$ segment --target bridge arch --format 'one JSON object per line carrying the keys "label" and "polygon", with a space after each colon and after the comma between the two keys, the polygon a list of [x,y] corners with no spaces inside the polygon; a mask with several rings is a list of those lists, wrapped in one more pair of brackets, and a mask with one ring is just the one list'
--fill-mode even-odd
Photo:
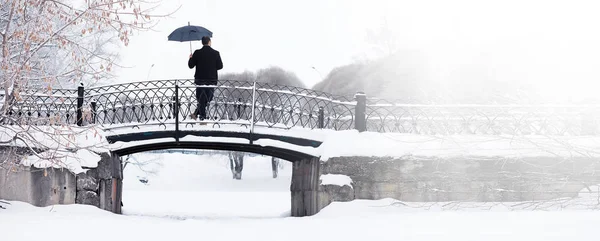
{"label": "bridge arch", "polygon": [[252,144],[233,143],[221,142],[205,142],[185,141],[179,142],[171,141],[169,142],[165,142],[149,143],[132,146],[112,151],[117,155],[121,156],[150,151],[173,149],[185,149],[208,150],[230,151],[243,152],[265,155],[274,157],[288,161],[293,162],[310,159],[319,158],[312,155],[288,149],[269,146],[263,146]]}
{"label": "bridge arch", "polygon": [[[121,157],[127,155],[149,151],[171,149],[195,149],[233,151],[247,152],[271,156],[293,162],[292,179],[290,184],[291,202],[291,216],[298,217],[314,215],[323,207],[319,198],[320,166],[320,158],[314,155],[294,150],[294,147],[308,147],[316,148],[321,145],[319,141],[287,136],[277,135],[219,131],[174,131],[153,131],[106,136],[108,142],[114,144],[118,142],[126,144],[121,147],[111,148],[110,161],[113,165],[112,169],[121,175],[113,175],[119,178],[113,180],[115,184],[113,192],[115,194],[114,203],[118,203],[122,198],[122,166]],[[278,147],[270,145],[260,145],[255,142],[264,139],[275,140],[287,144],[288,147]],[[193,140],[199,137],[210,138],[217,137],[219,141],[211,141]],[[120,205],[112,205],[112,212],[121,213]],[[176,138],[173,135],[183,135]]]}
{"label": "bridge arch", "polygon": [[[188,130],[182,131],[165,130],[159,131],[134,132],[107,136],[106,138],[109,143],[113,144],[112,152],[120,156],[149,151],[171,149],[188,149],[211,150],[234,151],[247,152],[271,156],[293,162],[311,159],[318,159],[318,156],[305,152],[297,151],[298,148],[306,148],[310,149],[317,148],[323,143],[321,141],[284,135],[224,131],[204,130]],[[260,140],[267,140],[282,144],[281,147],[270,145],[261,145]],[[123,145],[117,145],[118,142]]]}

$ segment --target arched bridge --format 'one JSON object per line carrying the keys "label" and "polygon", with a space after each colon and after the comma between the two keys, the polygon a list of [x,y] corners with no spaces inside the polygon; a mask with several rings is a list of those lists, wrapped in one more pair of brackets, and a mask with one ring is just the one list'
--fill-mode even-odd
{"label": "arched bridge", "polygon": [[[4,125],[33,126],[63,125],[84,126],[94,126],[103,130],[109,143],[113,143],[111,153],[100,166],[108,166],[111,173],[110,185],[105,185],[103,193],[111,193],[110,205],[103,207],[119,214],[122,176],[121,156],[145,151],[176,148],[204,149],[242,151],[268,155],[294,162],[292,182],[290,188],[292,196],[292,216],[302,216],[315,214],[321,208],[318,197],[319,175],[319,156],[300,150],[320,147],[322,141],[307,132],[311,130],[320,129],[348,130],[356,127],[365,131],[365,122],[356,122],[357,110],[364,115],[365,96],[360,96],[358,101],[306,89],[276,85],[223,80],[213,86],[196,86],[193,80],[163,80],[138,82],[86,88],[81,86],[76,89],[24,90],[5,99],[9,100],[4,106],[7,111],[0,122]],[[191,115],[197,107],[196,92],[197,88],[214,88],[214,95],[208,107],[207,119],[200,121],[192,119]]]}
{"label": "arched bridge", "polygon": [[[300,88],[270,84],[223,80],[213,86],[196,86],[192,80],[163,80],[138,82],[86,88],[81,86],[76,89],[54,89],[45,91],[27,90],[19,94],[19,99],[11,103],[8,113],[2,121],[6,125],[60,125],[65,124],[82,126],[94,125],[108,132],[107,140],[112,143],[120,142],[127,143],[136,142],[140,145],[131,145],[114,151],[123,154],[130,154],[135,152],[176,147],[181,148],[207,148],[257,152],[274,156],[289,160],[307,157],[291,148],[264,147],[254,143],[259,140],[271,140],[294,146],[317,147],[322,143],[318,140],[308,137],[287,136],[285,131],[290,129],[305,130],[323,129],[344,130],[356,128],[365,130],[364,122],[357,122],[356,111],[361,111],[357,101],[316,91]],[[197,105],[196,88],[214,88],[214,95],[207,109],[207,119],[200,121],[190,118]]]}
{"label": "arched bridge", "polygon": [[[222,80],[212,86],[196,86],[193,80],[160,80],[71,89],[23,89],[2,97],[4,101],[0,126],[44,126],[61,125],[84,126],[93,125],[107,132],[107,141],[118,145],[112,151],[108,162],[113,168],[112,191],[118,195],[113,197],[111,211],[120,212],[120,156],[145,151],[174,148],[207,149],[251,152],[273,156],[294,162],[291,190],[292,194],[292,216],[313,215],[325,205],[319,199],[319,157],[305,150],[321,146],[318,129],[368,131],[436,135],[598,135],[599,116],[598,106],[442,105],[400,104],[396,101],[369,99],[363,92],[351,97],[338,96],[308,89],[270,84]],[[197,88],[214,88],[214,95],[208,106],[207,120],[199,121],[189,118],[197,106],[196,93]]]}
{"label": "arched bridge", "polygon": [[[7,111],[0,118],[0,125],[96,125],[106,130],[122,134],[132,132],[125,130],[149,130],[150,126],[157,130],[171,130],[174,138],[180,138],[178,130],[197,127],[201,124],[204,129],[252,133],[259,128],[284,131],[296,129],[309,130],[320,129],[407,133],[411,134],[446,135],[462,134],[477,135],[586,135],[597,132],[600,107],[588,105],[497,105],[460,104],[456,105],[408,104],[404,101],[373,99],[361,93],[351,97],[334,95],[308,89],[264,83],[256,83],[241,81],[221,80],[215,86],[196,86],[193,80],[155,80],[93,87],[68,89],[32,88],[15,91],[7,98],[3,89],[0,96]],[[196,88],[214,88],[214,97],[208,105],[208,119],[201,122],[191,119],[190,115],[196,108]],[[277,134],[286,133],[270,131]]]}

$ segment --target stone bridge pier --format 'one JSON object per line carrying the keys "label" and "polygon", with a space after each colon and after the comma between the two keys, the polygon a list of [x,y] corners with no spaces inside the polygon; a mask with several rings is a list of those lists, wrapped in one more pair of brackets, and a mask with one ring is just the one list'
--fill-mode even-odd
{"label": "stone bridge pier", "polygon": [[[77,188],[76,199],[75,203],[82,204],[92,205],[111,212],[121,214],[121,205],[123,190],[123,173],[121,157],[117,153],[102,154],[102,159],[97,168],[89,170],[84,174],[80,174],[76,176]],[[290,185],[291,199],[291,216],[296,217],[311,216],[319,212],[323,207],[319,202],[319,175],[320,163],[319,158],[314,157],[293,161],[292,178]]]}
{"label": "stone bridge pier", "polygon": [[[101,159],[96,168],[88,169],[85,173],[75,174],[64,168],[38,168],[31,166],[23,166],[16,164],[4,165],[0,162],[0,199],[11,201],[22,201],[40,207],[63,204],[82,204],[91,205],[116,213],[121,213],[121,206],[123,171],[120,157],[111,153],[100,153]],[[20,155],[12,155],[22,158],[27,155],[28,149],[20,147],[0,148],[0,160],[4,160],[16,150]]]}
{"label": "stone bridge pier", "polygon": [[91,169],[85,173],[76,175],[77,184],[76,203],[96,206],[104,210],[110,211],[114,213],[121,214],[121,210],[123,186],[123,168],[121,157],[114,153],[103,153],[97,168]]}
{"label": "stone bridge pier", "polygon": [[293,162],[292,178],[290,186],[291,196],[291,215],[294,217],[311,216],[319,212],[322,207],[320,206],[319,191],[319,184],[320,162],[318,158],[313,158]]}

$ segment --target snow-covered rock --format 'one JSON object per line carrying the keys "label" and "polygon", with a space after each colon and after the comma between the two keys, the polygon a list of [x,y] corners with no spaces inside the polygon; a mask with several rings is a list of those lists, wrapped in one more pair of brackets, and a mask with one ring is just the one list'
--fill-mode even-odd
{"label": "snow-covered rock", "polygon": [[98,190],[99,186],[97,179],[90,175],[82,174],[78,175],[77,176],[77,191],[94,191],[94,192]]}
{"label": "snow-covered rock", "polygon": [[91,168],[96,168],[101,159],[100,155],[85,149],[81,149],[76,152],[72,152],[67,150],[52,150],[29,156],[22,160],[21,164],[25,166],[32,166],[38,168],[65,168],[76,174],[83,173],[85,172],[84,167]]}
{"label": "snow-covered rock", "polygon": [[77,198],[76,202],[77,204],[81,204],[90,205],[98,207],[100,206],[100,198],[96,192],[92,191],[78,191],[77,194]]}

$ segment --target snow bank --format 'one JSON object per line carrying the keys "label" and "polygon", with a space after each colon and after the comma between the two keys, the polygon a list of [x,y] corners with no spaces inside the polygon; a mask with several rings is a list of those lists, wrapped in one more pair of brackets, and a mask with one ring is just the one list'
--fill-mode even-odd
{"label": "snow bank", "polygon": [[[148,191],[183,192],[215,192],[224,191],[247,192],[284,192],[289,199],[292,163],[281,160],[278,179],[272,178],[272,171],[271,158],[266,156],[246,156],[244,160],[242,180],[236,180],[232,178],[229,157],[225,154],[205,154],[201,155],[177,153],[138,153],[130,156],[128,162],[130,162],[124,170],[124,189],[131,190]],[[143,177],[149,181],[145,184],[139,182],[137,177]]]}
{"label": "snow bank", "polygon": [[40,168],[66,168],[75,174],[83,172],[85,167],[96,168],[101,157],[95,153],[109,152],[110,150],[103,131],[95,127],[51,126],[5,126],[0,128],[0,141],[6,142],[6,145],[30,148],[44,151],[27,157],[21,161],[22,165]]}
{"label": "snow bank", "polygon": [[[285,213],[290,217],[290,186],[292,171],[292,163],[283,161],[279,165],[278,178],[272,178],[272,169],[271,158],[266,156],[245,156],[244,161],[242,180],[233,180],[228,156],[221,154],[206,154],[200,155],[176,153],[139,153],[130,156],[129,163],[123,172],[123,198],[124,202],[123,211],[124,215],[135,215],[157,217],[170,217],[178,220],[195,219],[225,219],[242,217],[247,218],[279,218]],[[143,183],[138,180],[144,178],[147,182]]]}
{"label": "snow bank", "polygon": [[[468,211],[441,211],[434,209],[406,207],[395,200],[381,200],[379,201],[356,201],[345,203],[332,203],[318,215],[302,218],[276,218],[271,217],[259,218],[227,217],[223,218],[203,217],[196,217],[189,219],[180,219],[167,216],[160,218],[141,216],[116,215],[90,206],[78,205],[64,205],[40,208],[13,201],[7,210],[0,210],[0,224],[3,240],[36,241],[68,241],[72,240],[103,241],[116,237],[120,240],[189,240],[200,235],[209,240],[235,240],[256,241],[285,240],[294,241],[317,240],[374,240],[383,241],[410,240],[417,241],[480,240],[498,241],[515,240],[544,241],[574,240],[581,241],[598,241],[596,225],[600,220],[598,212],[589,211],[585,212],[577,211],[548,212],[528,211],[510,212],[499,206],[489,211],[474,210]],[[111,232],[98,232],[102,227],[111,227]],[[56,232],[67,227],[69,232]],[[297,232],[301,228],[312,232]]]}
{"label": "snow bank", "polygon": [[[259,241],[280,240],[298,241],[313,240],[332,240],[412,240],[418,241],[473,240],[507,241],[516,238],[531,241],[548,241],[569,240],[586,241],[598,240],[596,226],[600,219],[599,212],[590,210],[598,207],[597,197],[600,190],[598,186],[584,189],[578,198],[543,202],[507,203],[482,203],[466,202],[444,203],[407,203],[392,199],[369,201],[334,202],[315,216],[300,218],[281,218],[276,211],[284,208],[289,209],[289,189],[290,173],[288,168],[285,180],[270,177],[270,162],[268,158],[252,158],[245,163],[244,179],[240,181],[232,180],[225,156],[199,156],[180,154],[144,154],[137,154],[140,161],[148,161],[152,158],[164,157],[159,161],[165,165],[150,177],[150,185],[135,186],[136,178],[143,171],[130,165],[124,170],[124,215],[117,215],[88,205],[58,205],[46,207],[37,207],[21,202],[13,202],[4,209],[0,209],[0,225],[2,240],[39,241],[67,241],[71,240],[104,241],[116,237],[120,240],[188,240],[201,234],[205,239]],[[112,232],[98,232],[102,227],[111,227]],[[530,210],[561,210],[565,211],[538,212]],[[250,191],[252,195],[244,195],[241,191]],[[179,185],[184,185],[182,189],[172,190]],[[299,228],[312,232],[297,232]],[[67,232],[56,232],[67,228]]]}
{"label": "snow bank", "polygon": [[352,184],[352,180],[349,176],[345,175],[337,174],[325,174],[320,176],[321,185],[336,185],[342,187],[347,185],[348,186],[352,188],[353,188]]}
{"label": "snow bank", "polygon": [[0,142],[6,142],[6,145],[47,149],[89,149],[98,152],[103,152],[107,151],[107,142],[105,138],[106,134],[103,130],[98,127],[93,126],[85,127],[63,126],[0,126]]}
{"label": "snow bank", "polygon": [[53,151],[43,152],[36,155],[29,156],[20,163],[25,166],[33,166],[37,168],[65,168],[76,174],[83,173],[86,171],[82,168],[96,168],[101,158],[99,155],[88,150],[82,149],[74,153],[67,151]]}
{"label": "snow bank", "polygon": [[351,156],[384,156],[395,157],[410,156],[437,157],[441,158],[466,156],[515,158],[528,157],[560,157],[564,158],[577,157],[600,157],[600,137],[592,136],[579,136],[575,137],[563,136],[515,136],[469,135],[438,136],[390,133],[379,133],[367,132],[359,133],[355,131],[341,131],[327,135],[319,149],[321,160],[325,161],[332,157]]}

